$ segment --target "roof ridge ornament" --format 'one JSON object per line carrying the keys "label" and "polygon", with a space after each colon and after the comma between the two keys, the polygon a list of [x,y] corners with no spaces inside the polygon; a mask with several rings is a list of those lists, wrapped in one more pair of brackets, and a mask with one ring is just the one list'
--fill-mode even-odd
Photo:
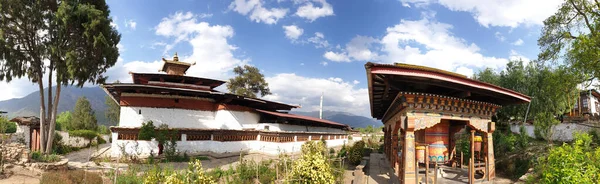
{"label": "roof ridge ornament", "polygon": [[191,66],[196,64],[196,62],[190,63],[179,61],[178,53],[176,52],[171,60],[165,59],[163,56],[162,60],[164,63],[162,67],[159,71],[160,72],[166,72],[167,74],[174,75],[179,75],[183,76],[186,72]]}

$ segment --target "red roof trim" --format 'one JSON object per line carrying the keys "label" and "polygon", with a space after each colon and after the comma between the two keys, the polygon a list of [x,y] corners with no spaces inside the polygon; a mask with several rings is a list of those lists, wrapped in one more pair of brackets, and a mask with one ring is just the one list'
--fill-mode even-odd
{"label": "red roof trim", "polygon": [[293,119],[304,120],[322,123],[331,125],[348,127],[348,125],[343,124],[327,120],[315,118],[314,117],[304,116],[292,114],[282,113],[270,111],[260,110],[261,109],[256,109],[256,111],[263,113],[272,115],[280,117],[289,118]]}
{"label": "red roof trim", "polygon": [[507,95],[517,98],[526,102],[530,102],[530,97],[511,90],[500,87],[487,83],[475,80],[443,74],[436,72],[408,69],[394,67],[378,66],[372,66],[371,71],[372,74],[381,74],[400,75],[417,77],[428,78],[446,81],[450,82],[469,86],[490,91]]}

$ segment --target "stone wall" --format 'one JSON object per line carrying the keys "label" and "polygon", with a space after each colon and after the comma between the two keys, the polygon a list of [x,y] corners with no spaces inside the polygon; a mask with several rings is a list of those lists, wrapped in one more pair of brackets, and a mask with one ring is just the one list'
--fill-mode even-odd
{"label": "stone wall", "polygon": [[48,163],[40,162],[31,163],[29,167],[35,169],[45,171],[68,170],[68,159],[61,157],[61,160],[57,162]]}
{"label": "stone wall", "polygon": [[[552,127],[553,134],[552,136],[552,140],[557,141],[573,141],[573,133],[577,132],[588,133],[595,128],[593,125],[574,123],[562,123]],[[524,126],[528,136],[535,138],[535,134],[534,132],[535,128],[534,125],[527,124],[522,126]],[[515,133],[520,133],[520,129],[521,125],[519,124],[511,124],[511,131]],[[600,129],[596,128],[599,132]]]}
{"label": "stone wall", "polygon": [[[87,144],[88,146],[89,141],[81,137],[71,136],[70,136],[68,132],[61,131],[57,131],[58,134],[61,135],[63,144],[68,146],[82,148],[80,147],[85,147]],[[110,135],[101,135],[101,136],[105,141],[109,142]],[[91,141],[94,142],[96,142],[96,140]]]}
{"label": "stone wall", "polygon": [[11,144],[0,145],[0,152],[2,152],[2,156],[5,163],[16,164],[22,165],[28,162],[29,162],[29,150],[25,145],[17,143],[9,143]]}

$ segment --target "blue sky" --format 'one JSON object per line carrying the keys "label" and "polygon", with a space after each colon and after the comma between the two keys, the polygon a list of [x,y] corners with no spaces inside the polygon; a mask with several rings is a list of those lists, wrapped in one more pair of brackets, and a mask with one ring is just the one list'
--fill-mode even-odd
{"label": "blue sky", "polygon": [[[469,75],[486,67],[500,71],[509,59],[521,58],[526,61],[537,58],[538,48],[536,43],[544,19],[555,12],[561,1],[554,0],[550,1],[491,0],[481,1],[457,0],[248,0],[223,1],[217,0],[193,1],[132,1],[108,0],[114,25],[122,35],[119,62],[108,72],[109,80],[130,81],[128,72],[157,72],[161,64],[160,57],[171,58],[176,51],[183,61],[198,63],[189,70],[188,75],[226,80],[232,76],[231,69],[236,66],[247,64],[260,68],[265,75],[274,94],[263,98],[304,106],[301,110],[308,111],[317,109],[319,96],[324,93],[326,110],[336,110],[369,116],[367,84],[364,64],[368,61],[383,63],[399,62],[424,65]],[[36,88],[26,81],[17,81],[10,84],[0,83],[0,87],[6,86],[10,89],[4,92],[0,100],[24,96]]]}

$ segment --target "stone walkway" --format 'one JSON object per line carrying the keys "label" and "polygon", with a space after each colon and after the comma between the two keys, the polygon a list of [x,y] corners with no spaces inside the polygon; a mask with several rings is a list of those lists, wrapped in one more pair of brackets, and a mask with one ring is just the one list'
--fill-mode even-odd
{"label": "stone walkway", "polygon": [[395,183],[393,184],[398,183],[398,180],[393,180],[389,178],[394,177],[390,174],[391,169],[388,162],[385,158],[384,154],[378,153],[371,153],[369,161],[367,168],[368,172],[366,173],[368,176],[367,183],[370,184],[381,183],[379,184],[387,183],[385,184],[390,183],[390,184]]}

